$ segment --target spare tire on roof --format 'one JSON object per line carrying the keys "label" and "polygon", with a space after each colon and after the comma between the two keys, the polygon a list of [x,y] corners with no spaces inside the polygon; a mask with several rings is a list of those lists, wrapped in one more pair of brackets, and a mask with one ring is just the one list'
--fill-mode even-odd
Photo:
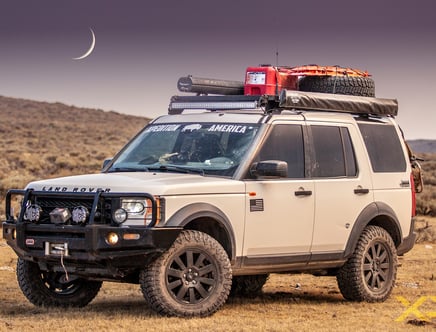
{"label": "spare tire on roof", "polygon": [[298,91],[315,92],[339,94],[360,96],[375,97],[375,86],[374,81],[371,77],[349,76],[304,76],[299,79],[298,86]]}

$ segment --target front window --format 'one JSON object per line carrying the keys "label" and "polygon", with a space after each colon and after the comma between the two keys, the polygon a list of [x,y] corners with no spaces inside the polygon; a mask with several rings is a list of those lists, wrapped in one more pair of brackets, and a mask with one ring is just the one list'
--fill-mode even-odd
{"label": "front window", "polygon": [[169,123],[167,124],[153,124],[146,127],[121,153],[111,165],[109,172],[134,171],[159,171],[192,172],[208,175],[232,176],[252,142],[258,130],[258,124],[231,123]]}

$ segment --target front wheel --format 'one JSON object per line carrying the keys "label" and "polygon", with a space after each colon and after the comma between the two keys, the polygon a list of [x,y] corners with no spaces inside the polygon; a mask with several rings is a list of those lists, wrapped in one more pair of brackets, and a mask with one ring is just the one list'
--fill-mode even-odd
{"label": "front wheel", "polygon": [[45,271],[40,270],[38,264],[19,258],[17,264],[17,277],[18,283],[23,293],[30,302],[37,306],[54,307],[82,307],[88,304],[98,293],[102,284],[100,281],[92,281],[73,276],[66,277],[65,273]]}
{"label": "front wheel", "polygon": [[379,226],[369,226],[364,229],[353,254],[346,263],[340,270],[337,276],[338,285],[342,294],[346,299],[354,301],[381,302],[387,299],[391,292],[395,282],[397,271],[397,258],[396,249],[392,239],[388,232]]}
{"label": "front wheel", "polygon": [[188,230],[182,232],[168,251],[163,254],[141,272],[140,277],[141,290],[148,305],[160,314],[171,316],[188,317],[202,317],[210,315],[217,311],[225,302],[229,294],[232,282],[232,273],[229,259],[223,247],[212,237],[204,233],[197,231]]}

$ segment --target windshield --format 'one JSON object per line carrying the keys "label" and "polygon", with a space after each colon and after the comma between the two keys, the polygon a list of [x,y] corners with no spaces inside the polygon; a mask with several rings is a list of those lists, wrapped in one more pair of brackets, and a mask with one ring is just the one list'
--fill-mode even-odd
{"label": "windshield", "polygon": [[110,167],[109,172],[136,171],[160,171],[193,172],[209,175],[229,176],[233,175],[256,134],[259,126],[255,124],[248,124],[240,123],[234,124],[224,123],[193,123],[169,124],[153,124],[148,126],[123,150]]}

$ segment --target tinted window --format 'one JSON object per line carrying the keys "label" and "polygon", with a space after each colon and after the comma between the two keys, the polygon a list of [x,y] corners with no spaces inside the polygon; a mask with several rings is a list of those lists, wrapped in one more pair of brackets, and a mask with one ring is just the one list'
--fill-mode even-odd
{"label": "tinted window", "polygon": [[373,171],[376,172],[402,172],[406,171],[407,165],[404,156],[400,140],[397,134],[397,132],[394,126],[385,124],[377,124],[359,123],[359,127],[363,137],[370,159]]}
{"label": "tinted window", "polygon": [[347,128],[327,126],[311,126],[311,130],[313,139],[314,151],[314,159],[312,165],[312,177],[332,177],[355,176],[357,172],[353,149],[349,133]]}
{"label": "tinted window", "polygon": [[302,127],[299,125],[290,125],[280,124],[273,127],[265,143],[262,147],[257,159],[257,161],[266,160],[277,160],[286,161],[288,165],[288,178],[304,178],[304,172],[305,168],[304,159],[304,148]]}

